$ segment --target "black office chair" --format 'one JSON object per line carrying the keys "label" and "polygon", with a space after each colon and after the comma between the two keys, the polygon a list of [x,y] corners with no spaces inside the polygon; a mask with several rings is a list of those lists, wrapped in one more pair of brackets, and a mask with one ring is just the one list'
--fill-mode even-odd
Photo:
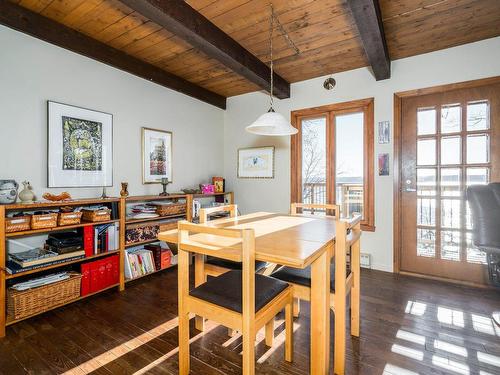
{"label": "black office chair", "polygon": [[[473,244],[479,248],[487,254],[487,260],[489,279],[492,285],[500,287],[500,183],[491,183],[487,185],[475,185],[468,187],[466,195],[468,200],[471,212],[473,230],[472,234],[473,240]],[[500,326],[500,312],[496,312],[492,315],[495,321]]]}

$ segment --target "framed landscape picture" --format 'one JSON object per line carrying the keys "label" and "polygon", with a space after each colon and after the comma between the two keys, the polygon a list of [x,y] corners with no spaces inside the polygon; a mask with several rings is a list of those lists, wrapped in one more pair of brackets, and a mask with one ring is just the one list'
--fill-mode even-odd
{"label": "framed landscape picture", "polygon": [[172,134],[171,132],[147,128],[142,127],[142,142],[143,184],[160,183],[162,178],[167,178],[172,183]]}
{"label": "framed landscape picture", "polygon": [[274,178],[274,153],[275,149],[273,145],[268,147],[249,148],[239,149],[238,152],[238,178]]}
{"label": "framed landscape picture", "polygon": [[48,188],[75,187],[97,187],[113,185],[113,118],[111,114],[60,103],[48,101]]}

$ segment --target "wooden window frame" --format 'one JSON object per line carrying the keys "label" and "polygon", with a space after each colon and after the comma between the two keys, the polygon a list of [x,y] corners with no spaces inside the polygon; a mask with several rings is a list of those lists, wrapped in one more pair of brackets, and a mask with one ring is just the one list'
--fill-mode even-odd
{"label": "wooden window frame", "polygon": [[375,188],[374,181],[374,98],[368,98],[359,100],[352,101],[293,111],[291,113],[291,124],[298,129],[298,133],[291,137],[291,203],[300,202],[302,195],[302,170],[301,166],[302,154],[302,141],[301,120],[305,118],[314,118],[321,117],[326,115],[326,147],[327,161],[326,170],[327,176],[333,176],[327,179],[327,203],[335,203],[335,163],[331,162],[335,160],[335,144],[334,140],[335,128],[335,116],[338,115],[360,112],[364,112],[364,159],[363,198],[364,216],[361,226],[364,231],[375,231],[374,192]]}

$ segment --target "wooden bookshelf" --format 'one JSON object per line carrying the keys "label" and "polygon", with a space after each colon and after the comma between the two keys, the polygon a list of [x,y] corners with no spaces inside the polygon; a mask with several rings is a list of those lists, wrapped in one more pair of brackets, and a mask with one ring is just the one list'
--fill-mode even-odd
{"label": "wooden bookshelf", "polygon": [[[6,326],[13,324],[39,314],[39,313],[17,320],[7,316],[6,306],[7,288],[7,281],[25,276],[33,275],[35,278],[37,273],[86,262],[113,255],[119,254],[121,260],[120,265],[119,282],[111,286],[91,294],[77,298],[61,305],[51,307],[50,311],[67,304],[89,297],[106,290],[119,286],[122,291],[124,287],[124,274],[123,263],[124,243],[122,233],[120,229],[120,245],[119,249],[98,254],[87,257],[49,265],[31,270],[9,275],[6,271],[7,249],[6,243],[9,239],[47,234],[54,232],[65,231],[88,226],[94,226],[115,223],[119,223],[121,228],[125,228],[125,213],[123,209],[124,206],[122,198],[109,198],[105,199],[79,199],[57,202],[37,202],[30,204],[20,204],[0,205],[0,337],[4,337]],[[6,215],[12,212],[29,211],[34,211],[44,209],[56,209],[66,206],[79,206],[108,205],[111,203],[118,203],[118,208],[117,217],[111,220],[99,222],[84,222],[75,225],[59,226],[51,228],[5,233],[6,219]]]}
{"label": "wooden bookshelf", "polygon": [[[174,194],[166,196],[133,196],[125,198],[125,205],[130,204],[135,204],[152,202],[160,200],[175,200],[184,199],[186,206],[186,213],[149,218],[139,219],[125,218],[124,222],[126,227],[133,224],[143,223],[147,224],[149,222],[159,221],[171,219],[187,220],[192,221],[192,195],[186,194]],[[140,242],[125,244],[125,231],[121,231],[121,235],[123,235],[124,246],[125,250],[123,256],[126,257],[126,249],[138,246],[146,245],[151,243],[160,242],[157,238]],[[136,280],[173,267],[174,266],[169,266],[169,267],[159,270],[131,279],[125,279],[125,283]],[[125,207],[123,211],[126,216],[127,207]],[[122,260],[125,267],[125,259]]]}

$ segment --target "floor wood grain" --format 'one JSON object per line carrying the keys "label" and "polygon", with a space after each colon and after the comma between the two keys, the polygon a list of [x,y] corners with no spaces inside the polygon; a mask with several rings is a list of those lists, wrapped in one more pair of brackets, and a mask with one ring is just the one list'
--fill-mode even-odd
{"label": "floor wood grain", "polygon": [[[471,288],[375,271],[362,270],[361,321],[361,338],[348,338],[346,373],[354,375],[383,375],[448,374],[483,375],[500,374],[500,328],[493,324],[490,317],[492,312],[500,309],[500,291]],[[177,316],[176,269],[171,269],[129,284],[123,293],[111,291],[19,323],[8,328],[6,338],[0,340],[0,374],[21,374],[177,374]],[[204,334],[196,330],[192,319],[191,334],[192,373],[198,375],[241,374],[241,336],[228,337],[226,328],[208,322]],[[289,364],[283,361],[284,339],[284,315],[277,316],[275,327],[276,340],[273,348],[266,348],[263,331],[259,332],[256,347],[258,374],[277,375],[287,374],[302,375],[308,374],[309,354],[309,305],[303,302],[300,316],[294,323],[295,336],[294,363]]]}

